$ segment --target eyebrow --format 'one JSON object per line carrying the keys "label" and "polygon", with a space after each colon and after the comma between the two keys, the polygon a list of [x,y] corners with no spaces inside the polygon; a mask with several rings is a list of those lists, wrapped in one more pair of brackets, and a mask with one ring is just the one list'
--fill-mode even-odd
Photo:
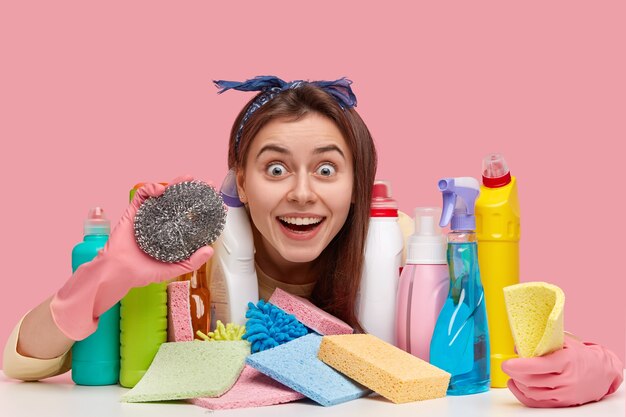
{"label": "eyebrow", "polygon": [[256,159],[258,160],[263,152],[270,151],[272,151],[286,155],[291,155],[290,151],[288,149],[278,145],[272,144],[268,144],[263,147],[258,153]]}
{"label": "eyebrow", "polygon": [[345,160],[345,156],[344,154],[339,147],[333,144],[334,145],[329,145],[316,148],[313,153],[316,154],[320,154],[333,151],[337,151]]}
{"label": "eyebrow", "polygon": [[[272,151],[289,156],[292,153],[286,148],[278,145],[272,144],[268,144],[263,147],[258,153],[256,157],[257,161],[262,154],[262,153]],[[314,149],[313,154],[321,154],[333,151],[338,152],[345,160],[345,155],[339,147],[333,144],[332,145],[322,146]]]}

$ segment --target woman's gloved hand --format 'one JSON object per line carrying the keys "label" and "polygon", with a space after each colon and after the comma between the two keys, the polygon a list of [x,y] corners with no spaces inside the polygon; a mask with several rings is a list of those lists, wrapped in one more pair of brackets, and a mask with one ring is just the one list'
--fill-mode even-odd
{"label": "woman's gloved hand", "polygon": [[[130,289],[147,285],[154,282],[161,282],[199,269],[213,255],[213,250],[209,245],[198,249],[189,259],[176,263],[167,263],[156,260],[143,252],[136,244],[133,225],[136,212],[147,198],[160,196],[166,189],[163,185],[150,183],[137,190],[132,201],[119,222],[113,230],[103,250],[91,261],[80,266],[58,292],[53,296],[50,307],[54,321],[62,332],[72,340],[82,340],[96,330],[99,316],[105,312],[123,298]],[[170,184],[194,180],[190,177],[179,177]]]}
{"label": "woman's gloved hand", "polygon": [[599,345],[581,342],[566,334],[564,348],[541,357],[512,359],[502,363],[502,370],[512,378],[508,382],[508,386],[517,399],[525,405],[531,407],[562,407],[580,405],[594,401],[598,401],[617,390],[623,379],[623,363],[613,352]]}

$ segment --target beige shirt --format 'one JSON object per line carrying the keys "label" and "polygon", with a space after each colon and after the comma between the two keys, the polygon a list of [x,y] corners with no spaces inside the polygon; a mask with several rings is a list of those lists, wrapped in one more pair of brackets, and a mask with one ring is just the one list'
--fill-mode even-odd
{"label": "beige shirt", "polygon": [[59,357],[50,359],[40,359],[23,356],[17,352],[17,345],[18,337],[23,318],[22,317],[15,327],[8,339],[4,349],[3,360],[3,372],[9,377],[26,381],[34,381],[62,374],[68,371],[71,366],[71,349]]}
{"label": "beige shirt", "polygon": [[259,291],[259,298],[268,301],[275,289],[279,288],[291,294],[307,298],[309,298],[315,285],[315,282],[299,285],[286,283],[275,279],[269,276],[262,271],[257,264],[256,267],[257,276]]}

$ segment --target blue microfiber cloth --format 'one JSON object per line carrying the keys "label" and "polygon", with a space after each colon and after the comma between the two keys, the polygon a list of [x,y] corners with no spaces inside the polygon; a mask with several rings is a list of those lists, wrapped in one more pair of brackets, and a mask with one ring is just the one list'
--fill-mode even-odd
{"label": "blue microfiber cloth", "polygon": [[261,300],[255,306],[252,302],[248,303],[248,309],[246,316],[248,319],[245,326],[247,332],[241,337],[251,343],[251,349],[252,353],[263,351],[277,346],[308,334],[308,330],[303,324],[298,321],[294,315],[286,313],[281,309],[268,302]]}
{"label": "blue microfiber cloth", "polygon": [[324,406],[334,405],[362,397],[371,393],[368,389],[339,373],[317,358],[322,336],[312,333],[276,347],[248,356],[246,363],[266,375]]}

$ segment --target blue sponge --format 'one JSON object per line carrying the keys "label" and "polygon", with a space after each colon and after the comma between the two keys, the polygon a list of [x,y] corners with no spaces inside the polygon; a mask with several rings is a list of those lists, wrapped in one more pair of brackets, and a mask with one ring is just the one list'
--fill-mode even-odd
{"label": "blue sponge", "polygon": [[317,358],[322,336],[312,333],[270,349],[249,356],[245,362],[264,374],[306,396],[324,406],[330,406],[362,397],[371,393],[368,389],[339,373]]}

